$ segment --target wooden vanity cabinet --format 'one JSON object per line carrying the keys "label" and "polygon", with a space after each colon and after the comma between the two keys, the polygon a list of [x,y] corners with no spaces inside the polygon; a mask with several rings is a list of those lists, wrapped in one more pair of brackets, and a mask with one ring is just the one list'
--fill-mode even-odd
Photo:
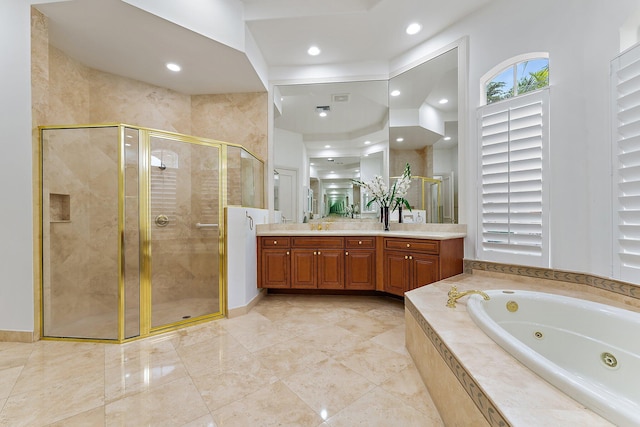
{"label": "wooden vanity cabinet", "polygon": [[389,237],[355,236],[300,236],[276,237],[260,236],[258,244],[258,287],[265,288],[321,289],[378,290],[401,296],[408,291],[463,272],[463,239],[435,240]]}
{"label": "wooden vanity cabinet", "polygon": [[302,236],[292,238],[291,253],[291,287],[298,289],[344,289],[345,285],[344,260],[344,237],[312,237]]}
{"label": "wooden vanity cabinet", "polygon": [[345,288],[357,290],[376,290],[376,241],[375,237],[345,237]]}
{"label": "wooden vanity cabinet", "polygon": [[258,252],[258,287],[271,288],[291,288],[290,273],[290,254],[291,250],[289,237],[262,237],[259,239]]}
{"label": "wooden vanity cabinet", "polygon": [[384,290],[395,295],[401,295],[410,290],[435,282],[462,272],[462,264],[463,250],[462,239],[440,240],[429,240],[398,238],[384,238]]}

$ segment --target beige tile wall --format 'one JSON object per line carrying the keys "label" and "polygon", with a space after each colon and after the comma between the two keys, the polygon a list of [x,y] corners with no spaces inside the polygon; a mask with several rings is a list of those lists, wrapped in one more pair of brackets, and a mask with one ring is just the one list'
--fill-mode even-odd
{"label": "beige tile wall", "polygon": [[[39,206],[39,143],[37,127],[43,125],[110,123],[119,122],[240,144],[264,160],[267,156],[267,93],[224,94],[191,96],[123,77],[88,68],[49,44],[47,17],[32,8],[32,86],[34,177],[34,206]],[[74,272],[64,265],[64,260],[54,258],[45,261],[57,266],[62,264],[54,273],[59,281],[76,282],[82,275],[92,279],[83,285],[91,294],[92,308],[111,306],[113,294],[104,291],[108,279],[114,272],[107,272],[101,262],[85,262],[87,272]],[[90,215],[100,219],[106,207],[101,205],[104,193],[99,189],[100,198],[74,189],[71,203],[92,210]],[[112,180],[102,182],[113,159],[103,152],[99,155],[110,159],[93,162],[87,176],[78,180],[89,180],[94,190],[105,185],[112,185]],[[80,302],[74,299],[75,287],[63,288],[56,292],[56,301],[64,300],[63,305],[69,307],[68,314],[83,315]],[[40,272],[36,272],[34,284],[36,296],[36,324],[40,324],[39,314]],[[79,234],[59,236],[55,238],[68,243],[87,239]],[[212,268],[200,260],[192,260],[193,265],[184,265],[188,269]],[[96,155],[78,152],[69,159],[73,163]],[[38,266],[40,235],[36,231],[35,254]],[[38,209],[34,209],[34,230],[39,231]],[[65,251],[52,251],[55,258]],[[188,177],[188,181],[199,179],[197,175]],[[75,212],[72,218],[80,218]]]}

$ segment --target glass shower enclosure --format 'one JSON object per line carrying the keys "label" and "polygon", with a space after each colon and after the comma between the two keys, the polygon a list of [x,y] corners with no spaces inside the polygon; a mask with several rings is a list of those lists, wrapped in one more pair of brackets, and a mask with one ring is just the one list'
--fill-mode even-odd
{"label": "glass shower enclosure", "polygon": [[42,336],[47,337],[122,342],[179,327],[190,323],[224,316],[226,309],[223,208],[229,203],[228,195],[233,193],[231,203],[254,207],[263,207],[263,162],[240,146],[206,139],[120,124],[90,126],[41,126],[41,216]]}

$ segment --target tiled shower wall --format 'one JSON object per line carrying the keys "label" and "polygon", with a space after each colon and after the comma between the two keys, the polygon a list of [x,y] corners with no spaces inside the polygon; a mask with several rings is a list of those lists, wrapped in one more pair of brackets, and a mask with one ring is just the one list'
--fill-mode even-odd
{"label": "tiled shower wall", "polygon": [[[76,319],[100,313],[104,315],[104,321],[113,325],[113,334],[117,334],[118,264],[118,211],[115,202],[118,196],[116,128],[94,130],[57,131],[47,138],[43,155],[46,162],[43,184],[43,231],[45,254],[50,257],[43,262],[44,286],[43,292],[47,302],[45,314],[45,329],[48,335],[59,335],[58,325],[68,324]],[[53,207],[56,199],[66,200],[60,207]],[[56,284],[65,283],[69,286],[50,286]],[[117,338],[113,335],[105,338]]]}
{"label": "tiled shower wall", "polygon": [[[263,159],[267,159],[267,93],[220,94],[192,96],[89,68],[71,58],[49,43],[47,18],[32,7],[32,83],[33,141],[34,159],[38,158],[38,139],[37,126],[44,125],[105,123],[119,122],[240,144]],[[112,296],[96,289],[92,297],[98,305],[111,305]],[[34,207],[39,206],[38,191],[39,179],[37,162],[34,161],[33,179],[34,183]],[[86,274],[92,277],[106,277],[102,267],[88,264]],[[35,276],[36,311],[39,312],[40,277]],[[69,298],[68,304],[73,305],[73,292],[63,298]],[[34,209],[34,228],[37,228],[37,209]],[[231,188],[229,194],[241,194]],[[115,270],[107,275],[118,274]]]}

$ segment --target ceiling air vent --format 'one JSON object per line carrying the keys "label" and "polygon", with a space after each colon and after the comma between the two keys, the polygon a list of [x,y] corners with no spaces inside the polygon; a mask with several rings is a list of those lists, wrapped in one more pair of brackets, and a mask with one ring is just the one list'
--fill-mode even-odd
{"label": "ceiling air vent", "polygon": [[343,94],[332,94],[332,102],[337,103],[349,102],[350,98],[350,94],[346,93],[341,93]]}

